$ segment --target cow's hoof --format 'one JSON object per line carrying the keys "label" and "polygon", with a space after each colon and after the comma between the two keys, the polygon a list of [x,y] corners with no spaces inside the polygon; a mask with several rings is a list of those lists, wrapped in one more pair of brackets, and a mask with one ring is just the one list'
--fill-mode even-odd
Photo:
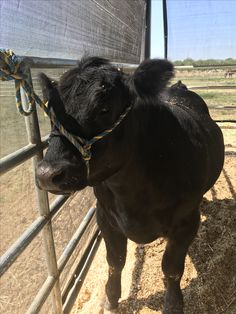
{"label": "cow's hoof", "polygon": [[164,309],[163,314],[184,314],[183,308],[184,308],[183,296],[181,291],[179,287],[178,289],[168,289],[165,298]]}
{"label": "cow's hoof", "polygon": [[182,306],[178,307],[169,306],[165,306],[163,313],[164,314],[184,314],[183,308]]}
{"label": "cow's hoof", "polygon": [[101,307],[102,307],[104,312],[102,312],[102,314],[105,313],[103,314],[107,313],[105,314],[112,313],[116,313],[117,307],[118,309],[118,302],[115,302],[111,303],[106,296],[102,301],[101,303]]}

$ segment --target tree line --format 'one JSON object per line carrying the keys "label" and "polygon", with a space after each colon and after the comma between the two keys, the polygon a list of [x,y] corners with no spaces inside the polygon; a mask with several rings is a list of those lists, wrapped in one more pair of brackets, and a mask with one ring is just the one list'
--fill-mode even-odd
{"label": "tree line", "polygon": [[173,62],[175,66],[189,66],[189,65],[198,67],[201,66],[225,66],[236,65],[236,59],[232,58],[228,58],[223,60],[215,59],[200,60],[196,60],[189,58],[182,60],[177,60]]}

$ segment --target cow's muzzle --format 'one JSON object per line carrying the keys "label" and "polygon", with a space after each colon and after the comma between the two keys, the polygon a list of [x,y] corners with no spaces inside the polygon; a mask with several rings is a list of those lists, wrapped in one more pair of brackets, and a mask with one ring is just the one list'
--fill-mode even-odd
{"label": "cow's muzzle", "polygon": [[57,192],[61,192],[60,186],[63,182],[65,179],[65,172],[61,166],[57,165],[52,165],[44,161],[38,165],[36,172],[36,181],[37,185],[39,188],[44,190]]}
{"label": "cow's muzzle", "polygon": [[62,162],[50,163],[46,161],[41,161],[38,165],[36,172],[36,183],[39,188],[55,194],[70,194],[76,191],[81,190],[88,185],[86,173],[86,168],[83,162],[81,165],[83,167],[66,162]]}

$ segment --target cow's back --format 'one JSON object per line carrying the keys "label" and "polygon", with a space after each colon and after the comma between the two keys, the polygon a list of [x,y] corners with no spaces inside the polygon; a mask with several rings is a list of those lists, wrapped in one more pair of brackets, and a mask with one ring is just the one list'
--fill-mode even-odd
{"label": "cow's back", "polygon": [[198,113],[199,114],[208,114],[209,116],[209,111],[207,106],[204,100],[197,94],[192,91],[188,90],[188,88],[180,81],[178,81],[178,82],[167,89],[165,91],[162,95],[163,100],[173,105],[182,106],[190,109]]}

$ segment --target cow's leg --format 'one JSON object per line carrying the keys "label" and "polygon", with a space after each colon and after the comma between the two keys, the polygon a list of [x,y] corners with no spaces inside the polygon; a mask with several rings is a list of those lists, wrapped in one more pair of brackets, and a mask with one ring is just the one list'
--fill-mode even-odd
{"label": "cow's leg", "polygon": [[162,262],[162,269],[164,273],[167,287],[166,295],[165,297],[164,314],[179,314],[183,313],[183,296],[180,287],[180,281],[184,271],[184,267],[185,259],[188,249],[194,238],[197,232],[200,218],[199,211],[196,211],[188,217],[181,221],[181,222],[173,231],[170,235],[168,239],[167,245],[164,254]]}
{"label": "cow's leg", "polygon": [[106,299],[104,303],[104,307],[108,310],[114,309],[118,307],[118,301],[121,295],[121,273],[123,268],[125,264],[127,248],[127,238],[121,233],[116,229],[111,226],[107,220],[105,223],[104,219],[102,222],[97,219],[100,228],[105,242],[107,254],[107,261],[109,266],[108,277],[105,290],[106,292]]}
{"label": "cow's leg", "polygon": [[127,238],[121,234],[113,230],[107,234],[103,233],[105,243],[107,252],[107,260],[109,267],[108,276],[108,280],[106,284],[106,293],[107,299],[105,303],[105,309],[113,309],[118,307],[118,301],[121,296],[121,273],[123,268],[125,264],[126,257],[127,243]]}

